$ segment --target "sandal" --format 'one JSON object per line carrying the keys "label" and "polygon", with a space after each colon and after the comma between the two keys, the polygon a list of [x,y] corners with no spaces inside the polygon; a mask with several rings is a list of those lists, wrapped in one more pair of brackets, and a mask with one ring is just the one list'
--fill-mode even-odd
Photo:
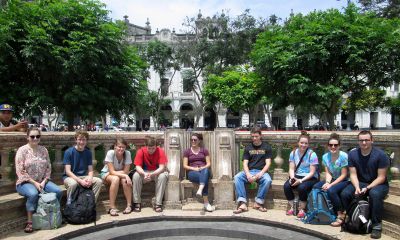
{"label": "sandal", "polygon": [[109,212],[110,216],[119,216],[118,211],[118,210],[114,208],[110,208],[112,209],[109,209],[108,214]]}
{"label": "sandal", "polygon": [[264,207],[260,205],[256,204],[254,204],[253,209],[257,210],[261,212],[267,212],[267,209]]}
{"label": "sandal", "polygon": [[155,212],[162,212],[163,211],[162,206],[163,205],[156,205],[155,210]]}
{"label": "sandal", "polygon": [[133,213],[134,212],[141,212],[141,204],[139,203],[134,203]]}
{"label": "sandal", "polygon": [[337,216],[336,221],[332,222],[330,225],[334,227],[340,227],[343,223],[344,219],[342,217],[338,217]]}
{"label": "sandal", "polygon": [[235,214],[239,214],[245,212],[249,211],[248,210],[247,206],[245,206],[247,205],[243,203],[243,204],[238,205],[237,209],[232,212]]}
{"label": "sandal", "polygon": [[32,221],[28,221],[27,220],[26,225],[24,229],[24,232],[27,233],[32,233],[33,232]]}
{"label": "sandal", "polygon": [[123,212],[123,214],[128,214],[132,212],[132,208],[129,204],[129,206],[127,206]]}

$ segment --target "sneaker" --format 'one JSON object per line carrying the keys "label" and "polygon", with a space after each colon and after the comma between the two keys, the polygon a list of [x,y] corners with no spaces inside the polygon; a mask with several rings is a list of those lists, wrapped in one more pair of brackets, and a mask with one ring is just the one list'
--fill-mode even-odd
{"label": "sneaker", "polygon": [[290,215],[288,216],[294,215],[294,210],[292,208],[286,212],[286,215]]}
{"label": "sneaker", "polygon": [[297,218],[304,218],[305,217],[305,213],[303,209],[301,209],[297,215]]}
{"label": "sneaker", "polygon": [[380,230],[372,229],[372,231],[370,237],[374,239],[378,239],[381,238],[381,232]]}
{"label": "sneaker", "polygon": [[215,209],[211,204],[207,203],[208,204],[204,205],[204,209],[209,212],[213,212]]}

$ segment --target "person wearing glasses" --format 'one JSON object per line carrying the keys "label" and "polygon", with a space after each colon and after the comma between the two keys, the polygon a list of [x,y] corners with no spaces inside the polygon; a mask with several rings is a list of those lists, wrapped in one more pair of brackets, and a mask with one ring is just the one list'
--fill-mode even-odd
{"label": "person wearing glasses", "polygon": [[369,196],[369,202],[370,206],[372,227],[371,237],[376,239],[381,238],[382,226],[383,201],[389,190],[388,180],[386,176],[390,161],[388,157],[383,150],[373,146],[373,137],[371,132],[365,130],[358,133],[358,143],[359,147],[349,152],[348,156],[350,176],[351,183],[342,191],[341,196],[344,207],[348,209],[349,205],[354,198],[355,195],[365,195]]}
{"label": "person wearing glasses", "polygon": [[237,214],[248,211],[247,204],[247,198],[245,186],[246,183],[258,182],[258,190],[253,207],[253,208],[262,212],[266,212],[267,210],[264,206],[265,198],[268,192],[272,182],[270,175],[267,173],[271,163],[272,153],[272,149],[270,145],[262,141],[262,133],[260,127],[254,127],[251,131],[251,135],[252,143],[247,146],[244,150],[243,157],[243,171],[236,174],[234,178],[237,207],[234,213]]}
{"label": "person wearing glasses", "polygon": [[155,212],[163,212],[162,203],[165,191],[168,181],[167,158],[165,152],[161,148],[157,146],[156,139],[153,137],[147,137],[145,142],[145,146],[139,149],[136,154],[134,161],[136,167],[136,171],[133,176],[133,190],[134,212],[141,212],[141,193],[143,184],[151,181],[155,181],[155,192],[156,196],[155,209],[154,207]]}
{"label": "person wearing glasses", "polygon": [[28,126],[28,122],[24,120],[19,122],[18,122],[12,119],[13,115],[13,111],[14,111],[12,106],[8,104],[1,104],[0,107],[0,131],[4,132],[21,131],[25,132]]}
{"label": "person wearing glasses", "polygon": [[310,136],[306,131],[301,131],[300,135],[297,143],[298,147],[290,153],[289,160],[289,178],[284,184],[284,192],[289,204],[290,208],[286,214],[289,215],[295,215],[294,202],[295,197],[294,194],[293,189],[297,189],[299,197],[299,207],[297,217],[300,218],[304,218],[306,209],[308,195],[312,189],[315,183],[317,183],[319,178],[318,169],[318,158],[316,154],[313,150],[309,148]]}
{"label": "person wearing glasses", "polygon": [[128,214],[132,212],[132,181],[129,175],[130,169],[132,162],[131,153],[126,149],[128,145],[125,139],[117,138],[114,143],[114,149],[108,151],[105,158],[104,162],[104,166],[100,174],[101,179],[109,186],[109,191],[110,205],[109,214],[112,216],[118,216],[118,210],[115,203],[120,184],[122,185],[123,190],[127,204],[125,210],[121,213]]}
{"label": "person wearing glasses", "polygon": [[203,138],[202,134],[198,133],[193,133],[191,137],[191,147],[185,150],[183,154],[183,165],[184,169],[188,171],[188,178],[191,182],[198,183],[199,187],[196,196],[199,197],[203,197],[204,205],[204,209],[209,212],[214,211],[214,207],[209,203],[208,196],[208,185],[210,173],[209,169],[211,165],[210,155],[207,149],[202,146]]}
{"label": "person wearing glasses", "polygon": [[63,176],[64,184],[67,190],[68,203],[71,195],[79,185],[85,188],[89,188],[92,187],[92,191],[94,192],[96,203],[101,189],[102,184],[102,180],[99,178],[93,176],[92,154],[89,148],[87,148],[87,142],[89,138],[88,132],[83,130],[78,130],[75,134],[75,141],[76,145],[67,149],[64,154],[63,165],[64,163],[64,172]]}
{"label": "person wearing glasses", "polygon": [[16,189],[19,194],[27,198],[26,206],[27,214],[27,222],[24,230],[27,234],[33,232],[32,223],[32,217],[33,213],[36,209],[38,203],[39,195],[41,191],[56,193],[59,202],[62,196],[62,190],[54,183],[50,181],[51,169],[51,165],[49,155],[47,149],[43,146],[39,145],[40,142],[41,132],[37,127],[33,127],[27,130],[27,144],[20,147],[17,151],[15,158],[15,163],[17,179],[16,184]]}
{"label": "person wearing glasses", "polygon": [[321,181],[315,184],[313,188],[320,188],[325,191],[326,191],[332,203],[334,210],[337,214],[337,218],[336,221],[331,223],[331,226],[337,227],[341,226],[344,220],[344,208],[340,198],[340,194],[346,186],[350,184],[348,180],[348,154],[340,150],[340,137],[337,133],[332,133],[328,141],[328,152],[324,154],[322,158],[322,162],[325,168],[326,178],[325,176],[325,181]]}

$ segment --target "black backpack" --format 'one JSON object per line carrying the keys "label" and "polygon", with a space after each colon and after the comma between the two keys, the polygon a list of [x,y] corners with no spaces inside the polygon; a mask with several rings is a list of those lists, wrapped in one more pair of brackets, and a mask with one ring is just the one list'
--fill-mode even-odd
{"label": "black backpack", "polygon": [[84,224],[92,222],[96,224],[95,219],[96,221],[96,209],[95,196],[91,188],[85,188],[81,186],[78,186],[75,191],[71,193],[71,197],[70,202],[67,203],[63,211],[63,215],[65,219],[68,223],[77,224]]}
{"label": "black backpack", "polygon": [[369,202],[362,196],[355,198],[350,204],[347,210],[344,222],[342,225],[342,231],[347,231],[353,233],[366,234],[372,232],[372,225],[370,217],[370,209]]}

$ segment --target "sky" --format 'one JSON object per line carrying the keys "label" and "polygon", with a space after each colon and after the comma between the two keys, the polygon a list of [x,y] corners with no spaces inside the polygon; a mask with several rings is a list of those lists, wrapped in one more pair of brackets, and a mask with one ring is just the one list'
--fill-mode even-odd
{"label": "sky", "polygon": [[113,20],[122,20],[124,15],[129,16],[130,23],[141,26],[145,26],[145,22],[149,19],[153,34],[157,28],[160,30],[164,28],[170,29],[175,28],[176,32],[183,32],[182,24],[186,16],[192,17],[197,16],[200,8],[203,17],[212,16],[216,13],[221,13],[224,9],[224,13],[232,17],[239,15],[246,9],[250,9],[250,14],[256,17],[260,17],[268,19],[270,15],[274,14],[283,19],[289,16],[292,8],[294,13],[301,13],[305,14],[314,10],[325,10],[331,8],[336,8],[341,9],[347,5],[347,0],[100,0],[107,5],[106,8],[111,11],[110,16]]}

